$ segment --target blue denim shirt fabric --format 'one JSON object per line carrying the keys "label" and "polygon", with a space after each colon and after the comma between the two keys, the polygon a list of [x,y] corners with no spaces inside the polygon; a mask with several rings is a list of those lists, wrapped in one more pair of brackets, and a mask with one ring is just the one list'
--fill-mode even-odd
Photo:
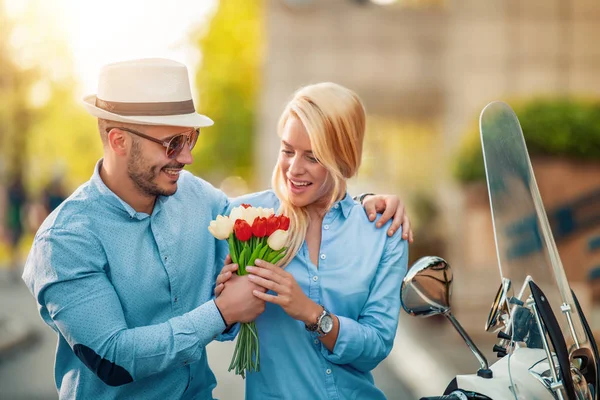
{"label": "blue denim shirt fabric", "polygon": [[[336,203],[323,219],[321,230],[322,237],[319,255],[318,268],[311,262],[305,242],[297,255],[286,268],[294,277],[306,295],[315,302],[323,305],[339,318],[340,325],[338,338],[333,351],[329,351],[315,335],[306,330],[303,322],[292,319],[277,305],[267,303],[266,310],[256,321],[260,342],[260,372],[248,374],[246,380],[246,398],[251,400],[288,399],[385,399],[384,395],[374,384],[371,372],[391,351],[397,327],[400,310],[400,287],[407,270],[408,246],[400,230],[390,238],[386,233],[391,222],[379,230],[367,217],[362,206],[348,196]],[[279,208],[280,202],[271,190],[234,199],[229,207],[245,203],[257,206]]]}
{"label": "blue denim shirt fabric", "polygon": [[102,181],[99,174],[100,160],[90,181],[84,184],[46,219],[36,236],[26,264],[23,279],[36,299],[41,317],[58,335],[55,369],[56,386],[61,399],[97,399],[120,398],[153,399],[211,399],[216,380],[207,363],[205,346],[226,328],[212,298],[215,278],[222,266],[222,260],[227,250],[226,242],[214,239],[207,229],[209,222],[228,207],[228,198],[206,182],[184,171],[180,175],[177,192],[173,196],[158,197],[152,214],[139,213],[115,195]]}

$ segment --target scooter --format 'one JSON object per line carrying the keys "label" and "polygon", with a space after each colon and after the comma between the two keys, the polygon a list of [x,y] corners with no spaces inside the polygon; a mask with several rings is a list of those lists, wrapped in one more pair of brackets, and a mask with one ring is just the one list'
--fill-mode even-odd
{"label": "scooter", "polygon": [[600,356],[591,330],[574,292],[570,289],[545,212],[519,122],[513,110],[504,102],[492,102],[483,109],[480,118],[480,130],[500,276],[500,286],[493,301],[485,327],[486,331],[496,333],[499,341],[493,348],[500,359],[491,365],[453,315],[450,304],[453,276],[450,264],[440,257],[430,256],[421,258],[409,270],[402,284],[401,295],[403,308],[410,315],[420,317],[444,315],[456,329],[481,365],[476,374],[456,376],[450,383],[442,396],[426,397],[420,400],[514,399],[519,400],[598,400],[599,369]]}

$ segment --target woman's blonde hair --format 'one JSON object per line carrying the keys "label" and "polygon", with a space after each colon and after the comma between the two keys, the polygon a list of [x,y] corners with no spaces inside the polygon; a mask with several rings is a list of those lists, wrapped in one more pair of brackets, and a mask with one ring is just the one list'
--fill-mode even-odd
{"label": "woman's blonde hair", "polygon": [[[303,125],[309,136],[313,154],[320,164],[326,168],[329,174],[328,179],[333,179],[333,190],[326,206],[327,210],[346,193],[346,180],[354,176],[357,172],[361,163],[362,149],[365,130],[365,110],[358,96],[353,91],[334,83],[326,82],[307,86],[298,90],[283,111],[278,124],[278,134],[281,138],[286,122],[291,118],[297,118]],[[293,205],[288,198],[284,174],[277,163],[273,171],[272,186],[281,203],[280,212],[290,217],[290,235],[286,256],[277,264],[284,267],[296,255],[305,239],[309,223],[309,217],[307,207],[298,207]]]}

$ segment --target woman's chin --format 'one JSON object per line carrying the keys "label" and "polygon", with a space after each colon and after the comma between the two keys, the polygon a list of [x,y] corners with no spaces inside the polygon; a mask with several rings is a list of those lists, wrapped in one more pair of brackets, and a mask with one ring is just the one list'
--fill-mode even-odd
{"label": "woman's chin", "polygon": [[296,207],[304,207],[310,204],[308,200],[307,196],[302,195],[298,195],[293,193],[288,192],[288,198],[291,204]]}

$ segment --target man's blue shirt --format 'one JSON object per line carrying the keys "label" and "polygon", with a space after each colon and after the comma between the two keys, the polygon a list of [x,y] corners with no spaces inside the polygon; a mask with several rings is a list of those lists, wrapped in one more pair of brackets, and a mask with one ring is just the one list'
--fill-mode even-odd
{"label": "man's blue shirt", "polygon": [[46,219],[36,236],[26,264],[23,279],[37,300],[42,319],[59,334],[54,377],[60,398],[102,399],[107,398],[174,399],[184,398],[211,399],[216,380],[207,363],[205,346],[226,328],[212,298],[215,276],[220,271],[227,248],[226,241],[217,241],[207,230],[209,223],[229,205],[226,196],[206,182],[184,171],[180,175],[177,192],[170,197],[159,196],[151,215],[137,212],[108,189],[99,176],[100,160],[90,181],[84,184]]}

